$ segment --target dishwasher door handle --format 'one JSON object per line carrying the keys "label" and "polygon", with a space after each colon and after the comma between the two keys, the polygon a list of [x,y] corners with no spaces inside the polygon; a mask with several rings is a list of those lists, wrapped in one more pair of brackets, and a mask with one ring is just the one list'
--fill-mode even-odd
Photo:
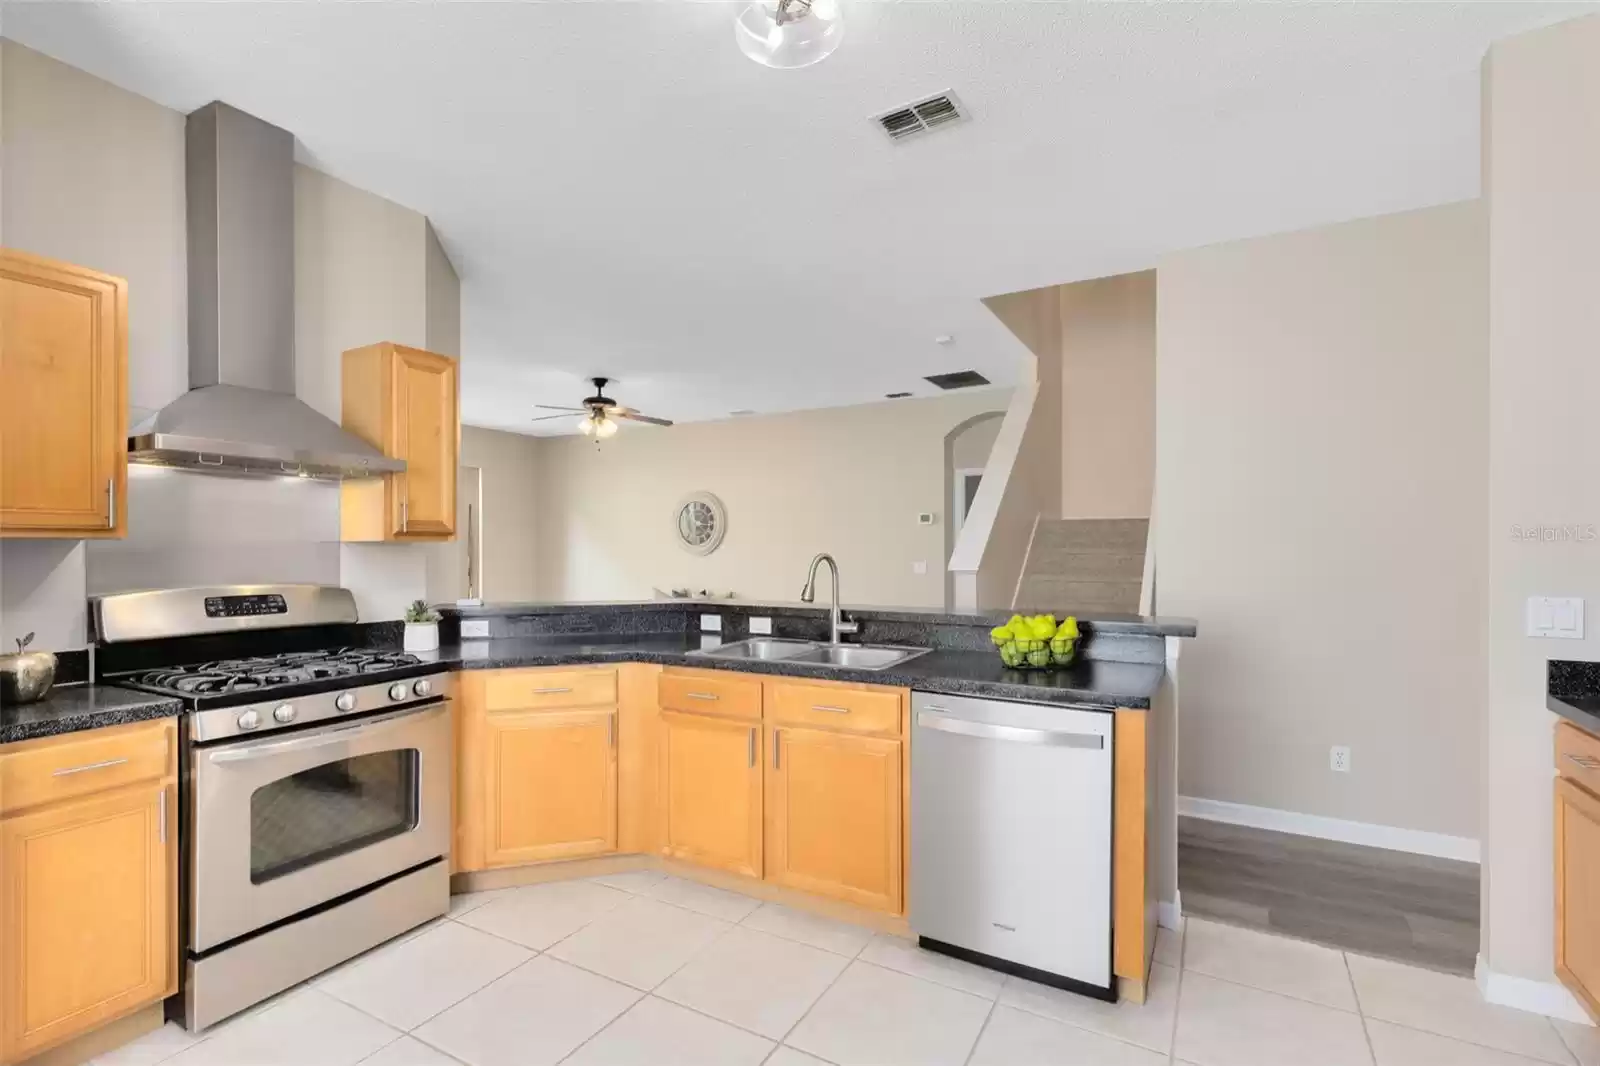
{"label": "dishwasher door handle", "polygon": [[985,739],[1002,740],[1027,744],[1100,750],[1105,747],[1105,738],[1098,734],[1029,728],[974,721],[935,711],[922,711],[917,714],[916,724],[921,727],[939,731]]}

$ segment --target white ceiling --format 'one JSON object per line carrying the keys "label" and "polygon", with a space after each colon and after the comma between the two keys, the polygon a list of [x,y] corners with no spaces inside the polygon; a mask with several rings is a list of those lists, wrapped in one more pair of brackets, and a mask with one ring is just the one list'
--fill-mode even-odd
{"label": "white ceiling", "polygon": [[[1026,353],[978,302],[986,295],[1149,267],[1166,250],[1472,197],[1478,193],[1479,61],[1494,38],[1597,8],[1595,4],[1537,2],[1158,4],[1114,3],[846,3],[847,37],[835,56],[805,71],[766,70],[743,57],[733,42],[731,3],[260,3],[4,4],[5,35],[184,112],[218,97],[297,133],[302,160],[430,216],[463,279],[463,414],[470,423],[523,431],[568,431],[567,421],[529,425],[532,403],[575,403],[594,373],[620,378],[613,395],[652,414],[684,420],[865,402],[899,390],[931,394],[921,375],[971,368],[1007,384],[1019,376]],[[957,91],[975,121],[895,146],[869,116],[945,88]]]}

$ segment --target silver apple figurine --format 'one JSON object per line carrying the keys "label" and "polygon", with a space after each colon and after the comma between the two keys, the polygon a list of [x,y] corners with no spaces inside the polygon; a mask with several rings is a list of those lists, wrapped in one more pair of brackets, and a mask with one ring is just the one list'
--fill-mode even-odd
{"label": "silver apple figurine", "polygon": [[43,698],[53,685],[57,663],[56,655],[49,652],[26,652],[35,635],[31,632],[16,641],[18,648],[17,653],[0,655],[0,704],[27,704]]}

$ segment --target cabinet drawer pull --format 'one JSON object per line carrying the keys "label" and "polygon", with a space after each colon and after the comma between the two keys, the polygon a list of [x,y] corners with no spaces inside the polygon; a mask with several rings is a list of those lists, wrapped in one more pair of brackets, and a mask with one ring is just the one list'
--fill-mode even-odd
{"label": "cabinet drawer pull", "polygon": [[53,772],[52,776],[59,777],[95,770],[108,768],[124,764],[130,760],[126,757],[113,759],[74,767],[58,769]]}
{"label": "cabinet drawer pull", "polygon": [[780,748],[781,730],[774,729],[772,734],[773,740],[773,769],[781,769],[780,752]]}
{"label": "cabinet drawer pull", "polygon": [[159,841],[164,845],[167,841],[167,793],[165,787],[160,791],[158,812],[159,822]]}
{"label": "cabinet drawer pull", "polygon": [[757,764],[757,729],[753,727],[749,730],[748,749],[748,766],[754,768]]}
{"label": "cabinet drawer pull", "polygon": [[720,699],[718,695],[713,693],[691,692],[685,692],[687,698],[706,701],[716,701]]}
{"label": "cabinet drawer pull", "polygon": [[813,705],[812,710],[820,712],[831,713],[846,714],[850,713],[850,709],[846,707],[835,706],[831,705]]}
{"label": "cabinet drawer pull", "polygon": [[547,687],[543,688],[535,688],[530,692],[534,695],[543,695],[566,694],[573,690],[569,687]]}
{"label": "cabinet drawer pull", "polygon": [[1586,770],[1600,770],[1600,758],[1571,753],[1567,753],[1566,756],[1569,760]]}
{"label": "cabinet drawer pull", "polygon": [[609,748],[616,748],[616,717],[614,713],[607,716],[607,743]]}

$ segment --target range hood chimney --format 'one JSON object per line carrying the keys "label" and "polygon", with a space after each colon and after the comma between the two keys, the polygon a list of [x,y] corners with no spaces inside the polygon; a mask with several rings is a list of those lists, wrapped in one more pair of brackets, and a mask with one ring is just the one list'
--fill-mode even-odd
{"label": "range hood chimney", "polygon": [[295,397],[293,134],[217,101],[187,116],[186,139],[189,390],[135,430],[128,443],[131,462],[237,474],[295,475],[328,479],[372,476],[405,469],[404,461],[389,458]]}

